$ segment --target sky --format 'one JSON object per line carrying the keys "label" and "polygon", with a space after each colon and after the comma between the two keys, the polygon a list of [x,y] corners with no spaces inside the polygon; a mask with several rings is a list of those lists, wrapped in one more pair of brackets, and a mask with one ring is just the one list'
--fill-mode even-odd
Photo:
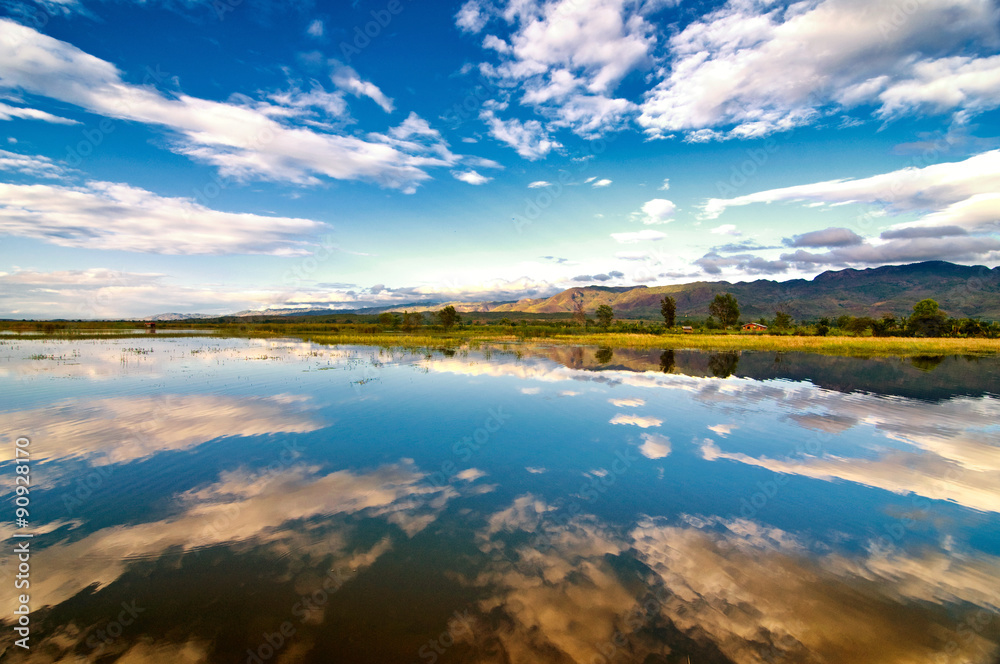
{"label": "sky", "polygon": [[727,0],[523,0],[446,2],[374,0],[334,3],[294,0],[0,0],[0,318],[109,318],[308,307],[350,308],[429,301],[516,300],[583,285],[648,286],[699,281],[809,278],[826,270],[934,260],[1000,266],[1000,5],[988,0]]}

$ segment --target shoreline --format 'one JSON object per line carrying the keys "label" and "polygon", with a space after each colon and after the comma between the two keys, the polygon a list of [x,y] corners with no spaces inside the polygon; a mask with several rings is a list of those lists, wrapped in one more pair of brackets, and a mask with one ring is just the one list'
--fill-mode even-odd
{"label": "shoreline", "polygon": [[366,345],[388,347],[419,348],[490,344],[518,345],[524,343],[626,348],[688,349],[719,352],[744,351],[800,352],[853,357],[879,357],[888,356],[909,357],[925,355],[1000,355],[1000,339],[939,337],[931,338],[899,337],[802,336],[747,334],[660,334],[612,333],[558,334],[547,336],[520,336],[505,334],[478,333],[474,330],[445,332],[434,330],[411,332],[332,332],[260,330],[206,330],[202,335],[188,328],[184,331],[163,329],[152,335],[144,331],[107,333],[30,333],[0,336],[0,341],[129,339],[214,337],[249,338],[292,338],[328,345]]}

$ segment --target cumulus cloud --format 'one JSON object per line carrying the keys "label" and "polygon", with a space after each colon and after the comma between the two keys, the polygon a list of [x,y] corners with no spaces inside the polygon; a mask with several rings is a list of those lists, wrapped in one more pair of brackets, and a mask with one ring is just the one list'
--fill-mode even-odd
{"label": "cumulus cloud", "polygon": [[641,218],[644,224],[650,225],[657,224],[664,224],[671,221],[676,210],[676,206],[672,201],[665,199],[653,199],[646,202],[641,209]]}
{"label": "cumulus cloud", "polygon": [[[493,9],[511,29],[506,41],[490,35],[483,43],[500,59],[497,63],[484,63],[479,69],[503,86],[519,91],[521,103],[538,111],[555,127],[566,127],[583,136],[592,137],[619,126],[635,113],[635,103],[613,95],[619,83],[631,71],[647,67],[651,62],[651,53],[656,43],[655,28],[630,0],[511,0],[497,4]],[[465,31],[478,32],[485,24],[484,6],[478,2],[467,2],[456,16],[456,23]]]}
{"label": "cumulus cloud", "polygon": [[611,233],[611,237],[620,243],[629,244],[645,241],[656,241],[661,240],[666,237],[666,234],[658,231],[650,230],[645,230],[636,232]]}
{"label": "cumulus cloud", "polygon": [[642,416],[631,414],[618,413],[610,421],[611,424],[627,425],[632,425],[644,428],[658,427],[664,422],[661,419],[649,416]]}
{"label": "cumulus cloud", "polygon": [[0,184],[0,233],[37,239],[61,246],[167,254],[203,254],[256,253],[280,255],[308,254],[310,245],[307,239],[327,227],[323,223],[306,219],[223,212],[208,208],[188,198],[166,198],[142,189],[123,184],[104,182],[88,182],[86,187]]}
{"label": "cumulus cloud", "polygon": [[562,145],[551,138],[538,120],[521,121],[517,119],[503,120],[497,117],[492,110],[486,109],[481,114],[481,118],[487,123],[491,136],[515,149],[520,156],[531,161],[543,158],[554,149],[562,147]]}
{"label": "cumulus cloud", "polygon": [[642,455],[650,459],[659,459],[667,457],[671,451],[671,443],[668,437],[658,434],[642,434],[640,438],[644,441],[639,450]]}
{"label": "cumulus cloud", "polygon": [[[217,102],[180,93],[168,96],[152,88],[126,83],[114,65],[84,52],[74,46],[3,18],[0,22],[0,84],[4,89],[21,91],[61,101],[107,117],[168,128],[176,134],[170,149],[199,161],[213,165],[225,175],[242,179],[253,178],[316,185],[321,177],[348,180],[366,180],[410,193],[429,176],[424,168],[453,165],[457,159],[441,157],[440,149],[418,147],[410,152],[379,142],[370,142],[354,136],[317,131],[287,123],[298,115],[295,108],[267,101]],[[330,78],[349,93],[372,98],[386,110],[391,110],[391,101],[348,67],[336,66]]]}
{"label": "cumulus cloud", "polygon": [[541,188],[551,186],[553,184],[547,181],[541,180],[539,181],[534,181],[528,184],[528,188]]}
{"label": "cumulus cloud", "polygon": [[457,26],[465,32],[476,33],[480,32],[485,26],[488,20],[489,16],[486,10],[478,0],[467,0],[460,8],[455,17]]}
{"label": "cumulus cloud", "polygon": [[453,171],[452,174],[457,180],[473,185],[481,185],[488,182],[493,178],[486,177],[473,170],[463,172]]}
{"label": "cumulus cloud", "polygon": [[736,226],[732,224],[724,224],[714,228],[709,231],[713,234],[726,235],[737,236],[741,235]]}
{"label": "cumulus cloud", "polygon": [[606,187],[612,184],[612,180],[608,179],[601,179],[593,182],[591,187],[600,188]]}
{"label": "cumulus cloud", "polygon": [[321,38],[324,34],[324,25],[322,20],[316,19],[311,22],[307,28],[306,32],[310,36],[316,38]]}
{"label": "cumulus cloud", "polygon": [[997,6],[987,0],[924,0],[917,11],[903,15],[895,3],[872,3],[861,0],[823,0],[779,5],[763,0],[733,0],[693,22],[669,39],[670,63],[661,70],[662,79],[643,101],[639,123],[654,137],[681,131],[697,141],[724,138],[754,138],[813,122],[818,117],[859,107],[875,107],[878,116],[889,117],[918,110],[976,112],[996,107],[1000,98],[1000,56],[978,57],[969,54],[970,44],[992,52],[998,43]]}

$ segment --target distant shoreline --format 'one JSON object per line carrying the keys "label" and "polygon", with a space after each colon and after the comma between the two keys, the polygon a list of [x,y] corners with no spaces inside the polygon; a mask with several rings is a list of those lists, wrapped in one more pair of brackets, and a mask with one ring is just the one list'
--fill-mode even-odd
{"label": "distant shoreline", "polygon": [[[217,337],[294,338],[326,345],[364,345],[412,348],[490,344],[546,343],[550,344],[631,348],[691,349],[709,351],[758,351],[799,352],[858,357],[942,355],[987,355],[1000,354],[1000,339],[942,337],[938,338],[768,335],[764,334],[657,334],[609,333],[600,332],[543,336],[516,336],[508,334],[491,334],[476,330],[393,332],[312,332],[230,329],[215,331],[206,330],[205,335]],[[169,338],[202,336],[167,328],[154,335],[138,330],[134,332],[123,331],[113,334],[83,331],[66,333],[30,333],[0,336],[0,342],[26,340],[85,340],[127,338]]]}

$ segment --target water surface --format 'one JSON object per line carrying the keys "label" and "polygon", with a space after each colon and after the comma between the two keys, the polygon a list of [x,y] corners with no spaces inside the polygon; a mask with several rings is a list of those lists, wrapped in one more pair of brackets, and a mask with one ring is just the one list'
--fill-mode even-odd
{"label": "water surface", "polygon": [[714,353],[530,346],[415,352],[274,340],[151,337],[143,339],[0,340],[0,414],[5,504],[13,517],[14,438],[31,439],[31,652],[12,647],[14,539],[2,561],[5,661],[264,662],[1000,662],[1000,359],[954,357],[859,359],[788,353]]}

